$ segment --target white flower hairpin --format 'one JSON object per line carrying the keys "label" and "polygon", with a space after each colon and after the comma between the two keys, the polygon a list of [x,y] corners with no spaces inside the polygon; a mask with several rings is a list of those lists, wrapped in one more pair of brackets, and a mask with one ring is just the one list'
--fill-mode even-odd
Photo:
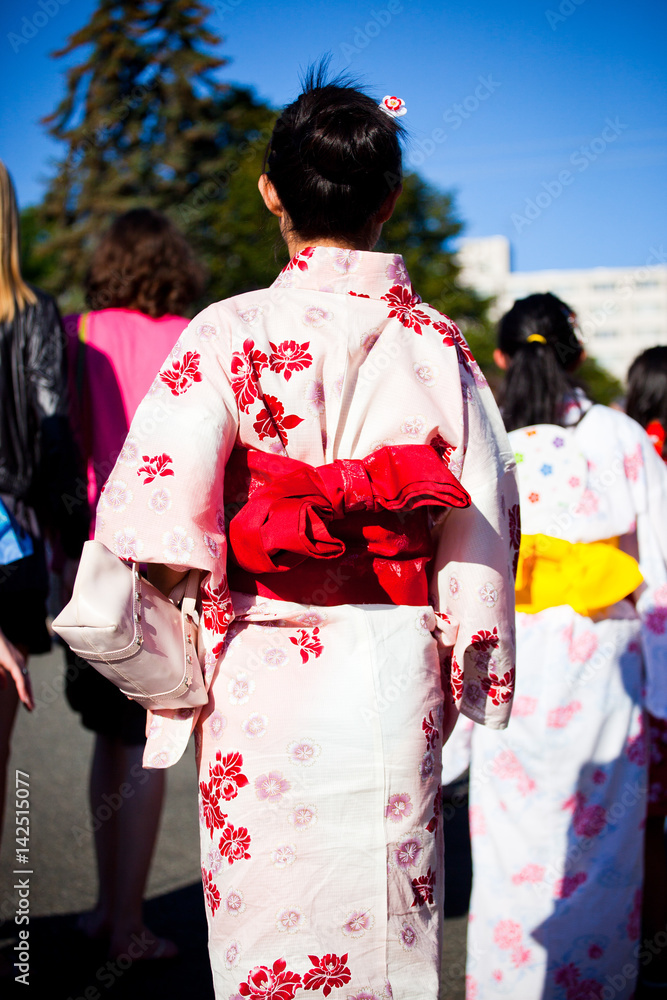
{"label": "white flower hairpin", "polygon": [[401,117],[407,113],[407,109],[405,103],[402,99],[395,96],[386,95],[378,106],[379,108],[392,117]]}

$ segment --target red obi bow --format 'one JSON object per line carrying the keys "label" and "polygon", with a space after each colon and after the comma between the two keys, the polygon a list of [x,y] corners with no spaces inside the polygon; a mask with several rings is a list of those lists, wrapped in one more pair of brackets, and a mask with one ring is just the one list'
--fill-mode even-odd
{"label": "red obi bow", "polygon": [[[255,574],[287,571],[308,558],[332,559],[345,553],[345,543],[330,534],[328,523],[351,512],[411,509],[427,505],[443,507],[466,507],[470,505],[470,496],[448,469],[444,461],[430,445],[400,445],[384,447],[361,460],[339,460],[317,468],[289,459],[292,470],[255,489],[245,506],[230,522],[229,537],[235,559],[242,568]],[[275,466],[277,456],[254,451],[248,453],[248,462],[259,475]]]}

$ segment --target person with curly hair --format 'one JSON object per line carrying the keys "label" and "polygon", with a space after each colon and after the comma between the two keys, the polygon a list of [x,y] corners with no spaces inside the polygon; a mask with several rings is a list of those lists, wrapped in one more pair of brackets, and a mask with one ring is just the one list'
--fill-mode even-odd
{"label": "person with curly hair", "polygon": [[[94,510],[109,472],[118,458],[130,477],[141,463],[141,441],[126,441],[128,428],[138,404],[148,391],[166,356],[178,357],[177,341],[188,321],[181,313],[202,293],[203,274],[183,236],[163,214],[141,207],[119,217],[102,238],[93,256],[86,280],[86,299],[92,311],[64,318],[69,340],[71,408],[72,421],[88,464],[87,501]],[[110,958],[125,953],[134,935],[147,934],[150,944],[142,958],[169,958],[178,953],[174,943],[148,933],[142,920],[142,898],[156,841],[165,788],[164,771],[143,771],[141,761],[145,739],[146,713],[137,703],[128,700],[109,682],[67,648],[66,694],[72,708],[81,713],[83,725],[96,734],[90,781],[90,800],[100,889],[95,909],[82,917],[78,926],[88,938],[108,941]],[[109,808],[124,786],[130,789],[119,808]],[[87,502],[82,489],[79,500]]]}

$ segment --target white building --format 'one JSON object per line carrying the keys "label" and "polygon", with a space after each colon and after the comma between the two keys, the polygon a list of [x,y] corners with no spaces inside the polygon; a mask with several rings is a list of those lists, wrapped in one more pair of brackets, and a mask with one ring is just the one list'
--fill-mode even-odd
{"label": "white building", "polygon": [[509,309],[515,300],[537,292],[552,292],[573,308],[577,315],[588,355],[622,381],[633,358],[649,347],[667,344],[667,256],[662,248],[652,249],[646,263],[635,268],[611,267],[573,270],[511,271],[510,242],[503,235],[463,240],[458,257],[462,268],[461,281],[481,294],[497,297],[490,315],[495,320]]}

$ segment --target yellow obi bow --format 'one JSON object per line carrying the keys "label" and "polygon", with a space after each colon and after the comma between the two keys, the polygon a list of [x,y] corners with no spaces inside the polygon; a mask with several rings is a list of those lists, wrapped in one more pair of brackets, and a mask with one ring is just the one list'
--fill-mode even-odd
{"label": "yellow obi bow", "polygon": [[618,538],[588,543],[571,543],[545,534],[523,535],[521,541],[516,582],[516,611],[536,613],[545,609],[566,604],[582,615],[592,616],[626,597],[636,589],[643,579],[636,560],[618,548]]}

